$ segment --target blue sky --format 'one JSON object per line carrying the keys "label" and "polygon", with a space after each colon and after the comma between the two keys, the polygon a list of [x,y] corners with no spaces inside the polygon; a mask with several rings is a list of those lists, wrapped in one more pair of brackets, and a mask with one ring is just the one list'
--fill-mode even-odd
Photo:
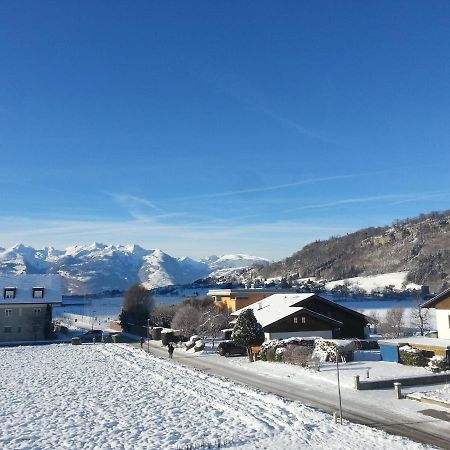
{"label": "blue sky", "polygon": [[277,260],[289,255],[309,242],[369,226],[383,225],[424,212],[449,209],[450,119],[450,2],[399,1],[233,2],[13,1],[0,1],[0,144],[2,176],[0,180],[0,246],[22,242],[30,245],[62,247],[96,241],[114,244],[136,243],[148,248],[159,248],[177,256],[200,257],[215,253],[251,253]]}

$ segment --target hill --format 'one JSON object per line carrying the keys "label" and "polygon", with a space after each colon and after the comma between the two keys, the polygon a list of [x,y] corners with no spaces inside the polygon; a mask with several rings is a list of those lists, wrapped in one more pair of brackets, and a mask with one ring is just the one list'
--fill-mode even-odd
{"label": "hill", "polygon": [[407,281],[421,285],[428,285],[434,290],[439,290],[450,284],[450,210],[439,213],[435,212],[410,219],[399,220],[390,226],[366,228],[349,234],[311,243],[284,260],[270,264],[258,269],[257,274],[265,278],[280,277],[291,279],[313,277],[330,281],[360,276],[370,276],[394,272],[408,272]]}

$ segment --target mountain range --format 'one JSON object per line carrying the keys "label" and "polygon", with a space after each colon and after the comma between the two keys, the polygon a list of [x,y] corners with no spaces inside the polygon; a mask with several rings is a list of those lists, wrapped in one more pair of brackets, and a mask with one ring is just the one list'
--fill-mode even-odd
{"label": "mountain range", "polygon": [[98,243],[87,245],[77,245],[61,250],[50,247],[39,249],[19,244],[6,249],[0,247],[0,273],[21,274],[58,273],[65,279],[66,292],[70,294],[89,294],[102,292],[108,290],[124,290],[133,284],[139,282],[150,288],[191,283],[198,279],[231,273],[257,265],[268,264],[268,260],[260,257],[238,254],[223,255],[219,257],[214,255],[198,261],[187,257],[175,258],[157,249],[148,250],[136,245],[107,245]]}

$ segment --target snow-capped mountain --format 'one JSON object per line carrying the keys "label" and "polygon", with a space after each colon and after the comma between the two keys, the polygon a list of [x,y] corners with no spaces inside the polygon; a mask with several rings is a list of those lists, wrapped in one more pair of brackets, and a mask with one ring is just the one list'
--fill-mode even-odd
{"label": "snow-capped mountain", "polygon": [[266,264],[270,261],[263,258],[241,254],[233,255],[214,256],[198,261],[188,257],[176,258],[169,255],[158,249],[145,249],[137,245],[118,246],[94,243],[87,245],[77,245],[69,247],[64,250],[59,250],[49,247],[38,249],[20,244],[6,249],[0,247],[0,273],[12,273],[16,274],[31,273],[60,273],[66,281],[67,292],[75,294],[95,293],[115,289],[124,290],[133,283],[140,282],[149,288],[179,284],[188,284],[198,279],[219,274],[224,270],[228,272],[253,266],[257,264]]}

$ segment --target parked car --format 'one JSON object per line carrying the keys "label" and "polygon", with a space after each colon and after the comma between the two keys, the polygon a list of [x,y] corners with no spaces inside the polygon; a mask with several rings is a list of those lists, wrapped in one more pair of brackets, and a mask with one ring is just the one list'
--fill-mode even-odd
{"label": "parked car", "polygon": [[103,331],[101,330],[91,330],[87,332],[78,336],[77,336],[80,340],[82,342],[93,342],[95,339],[95,342],[100,342],[102,337]]}
{"label": "parked car", "polygon": [[219,343],[217,351],[222,356],[228,357],[234,355],[247,355],[247,349],[233,341],[224,341],[220,343]]}

